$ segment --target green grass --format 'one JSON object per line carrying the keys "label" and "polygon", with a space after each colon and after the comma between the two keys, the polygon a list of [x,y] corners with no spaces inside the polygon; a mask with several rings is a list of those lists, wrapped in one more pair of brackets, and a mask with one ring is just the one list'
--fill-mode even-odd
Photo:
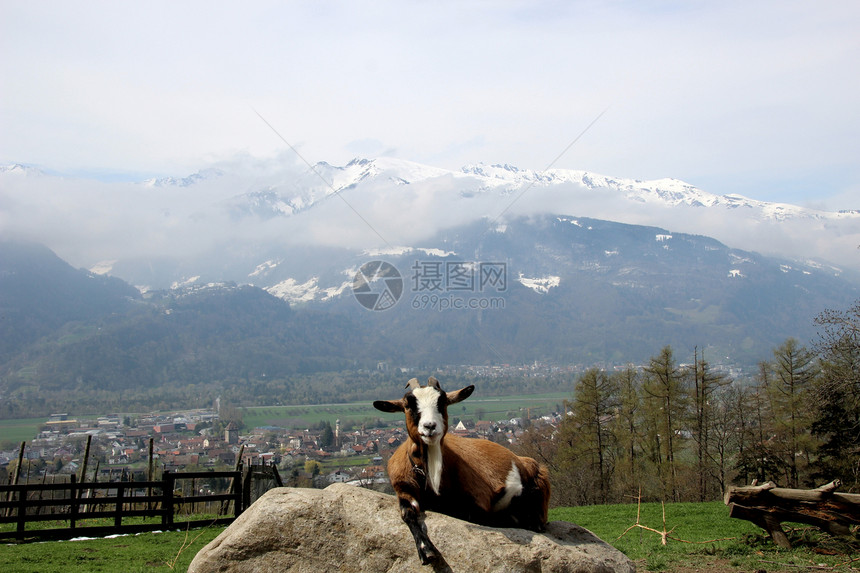
{"label": "green grass", "polygon": [[148,533],[107,538],[0,545],[0,570],[9,573],[67,573],[71,571],[114,573],[130,573],[186,571],[195,554],[203,547],[223,531],[225,527],[212,527],[197,530]]}
{"label": "green grass", "polygon": [[30,442],[38,433],[38,428],[46,423],[46,417],[41,418],[15,419],[0,420],[0,439],[5,444],[14,444],[17,448],[22,441]]}
{"label": "green grass", "polygon": [[[838,570],[849,571],[846,561],[859,556],[860,544],[849,544],[800,526],[793,531],[788,523],[783,525],[792,540],[793,550],[779,550],[761,529],[747,521],[729,518],[727,507],[721,502],[675,503],[665,505],[665,530],[669,531],[667,545],[662,545],[660,534],[637,527],[629,528],[637,523],[637,504],[557,508],[550,510],[550,520],[561,520],[575,523],[589,530],[636,561],[639,570],[664,571],[691,569],[718,571],[787,571],[812,565],[841,566]],[[642,503],[639,524],[659,531],[664,531],[663,510],[660,503]],[[825,556],[821,551],[835,553]]]}
{"label": "green grass", "polygon": [[[550,510],[550,519],[569,521],[586,528],[633,559],[639,571],[649,571],[719,573],[740,571],[796,572],[810,566],[827,566],[834,571],[847,573],[857,570],[860,561],[848,562],[860,556],[860,545],[847,543],[807,529],[790,532],[794,550],[779,550],[759,529],[748,522],[729,518],[727,507],[720,502],[666,504],[666,528],[671,531],[667,546],[661,545],[660,535],[640,528],[627,529],[636,523],[637,509],[636,504],[558,508]],[[196,553],[225,529],[221,526],[188,531],[181,530],[85,540],[0,545],[0,570],[5,572],[65,573],[71,570],[92,572],[121,573],[185,571]],[[663,531],[661,503],[642,504],[639,524]],[[821,551],[835,553],[826,556]]]}
{"label": "green grass", "polygon": [[252,428],[266,426],[277,426],[289,428],[304,429],[317,424],[322,421],[326,421],[334,426],[336,420],[340,419],[342,423],[350,420],[358,422],[368,419],[377,418],[376,411],[368,401],[367,403],[361,403],[312,405],[251,407],[243,408],[243,422],[247,428]]}
{"label": "green grass", "polygon": [[[251,407],[243,409],[243,421],[248,429],[267,425],[301,429],[326,421],[333,425],[338,418],[343,423],[350,421],[358,423],[379,418],[395,420],[401,419],[388,416],[374,409],[370,401],[353,403],[337,404]],[[478,419],[491,420],[508,419],[514,417],[526,417],[527,409],[532,417],[544,415],[554,410],[556,405],[571,397],[569,393],[550,393],[543,394],[480,398],[474,396],[462,403],[452,407],[449,411],[449,417],[476,421]]]}

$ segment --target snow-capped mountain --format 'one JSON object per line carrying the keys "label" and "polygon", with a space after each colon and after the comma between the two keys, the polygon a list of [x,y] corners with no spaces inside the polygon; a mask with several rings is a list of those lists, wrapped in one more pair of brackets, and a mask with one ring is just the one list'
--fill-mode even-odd
{"label": "snow-capped mountain", "polygon": [[675,231],[713,236],[731,246],[794,259],[822,259],[849,269],[860,269],[860,210],[829,212],[789,204],[765,202],[734,194],[718,195],[676,179],[640,180],[619,178],[578,170],[551,169],[541,173],[508,165],[470,165],[456,172],[389,158],[355,160],[342,167],[319,163],[313,169],[263,190],[253,189],[231,198],[234,211],[268,217],[296,215],[340,196],[347,208],[343,225],[364,230],[371,241],[383,238],[387,244],[420,244],[420,240],[447,226],[452,227],[482,218],[503,225],[506,216],[545,213],[592,217],[632,224],[660,226]]}
{"label": "snow-capped mountain", "polygon": [[362,181],[380,178],[396,185],[418,183],[443,177],[458,179],[461,186],[469,188],[474,192],[497,190],[505,196],[527,187],[540,187],[549,188],[571,184],[600,193],[618,195],[634,203],[674,207],[745,209],[752,211],[762,220],[785,220],[791,218],[827,219],[838,220],[860,216],[860,210],[833,212],[820,211],[789,204],[765,202],[735,194],[719,195],[707,192],[681,180],[669,178],[648,181],[618,178],[580,170],[552,169],[541,172],[504,165],[469,165],[456,172],[429,167],[411,162],[387,158],[354,160],[343,167],[334,167],[324,163],[318,164],[315,170],[327,181],[331,181],[330,190],[339,192],[357,187]]}
{"label": "snow-capped mountain", "polygon": [[164,177],[147,179],[142,182],[143,185],[153,187],[186,187],[209,180],[215,179],[224,175],[222,170],[214,168],[210,168],[199,171],[185,177]]}
{"label": "snow-capped mountain", "polygon": [[[323,162],[302,174],[262,189],[253,189],[232,198],[237,209],[246,204],[246,212],[291,215],[303,211],[336,194],[367,192],[378,198],[378,193],[396,194],[398,186],[411,185],[421,188],[417,193],[424,202],[434,197],[468,199],[487,195],[497,200],[499,211],[506,206],[505,199],[521,194],[537,195],[540,189],[539,205],[544,206],[548,199],[556,204],[569,204],[578,200],[603,201],[615,211],[615,216],[624,222],[658,224],[675,228],[672,210],[693,208],[702,213],[727,219],[726,227],[742,221],[781,222],[796,220],[820,221],[846,227],[849,234],[860,234],[860,210],[822,211],[784,203],[765,202],[735,194],[717,195],[680,180],[669,178],[646,180],[618,178],[581,170],[551,169],[540,172],[508,165],[468,165],[457,172],[390,158],[356,159],[344,166],[333,166]],[[662,221],[654,220],[655,214],[648,211],[648,221],[635,219],[644,217],[643,208],[662,208]],[[607,213],[587,212],[580,215],[609,217]],[[451,209],[469,208],[466,201],[458,205],[450,205]],[[472,212],[475,217],[490,216],[491,212]],[[695,232],[695,228],[680,228],[687,232]],[[676,218],[683,225],[684,216]]]}
{"label": "snow-capped mountain", "polygon": [[549,186],[566,183],[572,183],[592,190],[620,194],[632,202],[673,207],[689,207],[735,209],[749,209],[763,220],[784,220],[792,218],[802,218],[839,220],[859,216],[860,210],[847,210],[835,212],[821,211],[784,203],[776,203],[760,201],[736,194],[718,195],[707,192],[681,180],[669,178],[647,181],[617,178],[579,170],[551,169],[540,173],[507,165],[477,166],[463,167],[463,172],[485,178],[491,178],[512,186],[533,185]]}
{"label": "snow-capped mountain", "polygon": [[[454,172],[389,157],[332,165],[222,165],[185,177],[116,184],[49,175],[25,176],[30,168],[0,168],[0,249],[6,235],[20,235],[45,245],[76,268],[77,285],[97,285],[121,279],[138,290],[119,298],[127,313],[122,340],[146,340],[152,330],[179,328],[189,347],[167,358],[183,368],[188,356],[203,356],[196,364],[251,364],[264,352],[267,376],[302,369],[356,367],[356,358],[410,365],[549,362],[563,364],[610,364],[644,360],[667,344],[687,352],[687,345],[701,345],[725,364],[754,364],[789,335],[808,342],[814,334],[813,318],[827,308],[846,308],[860,293],[860,212],[832,213],[709,193],[676,179],[638,181],[558,168],[539,173],[506,165],[472,165]],[[34,308],[51,308],[42,298],[75,307],[77,299],[57,296],[70,281],[61,275],[52,281],[31,261],[40,258],[12,245],[0,260],[21,263],[0,272],[0,280],[21,282],[16,292]],[[214,354],[208,341],[198,348],[192,339],[213,321],[217,316],[226,345]],[[19,338],[33,313],[21,302],[14,322],[6,329]],[[156,346],[169,354],[177,347],[173,333]],[[28,333],[32,343],[51,330],[47,313],[43,328]],[[269,329],[260,340],[261,323]],[[14,364],[8,372],[26,371]]]}
{"label": "snow-capped mountain", "polygon": [[[222,274],[209,279],[245,281],[257,265],[284,257],[284,250],[300,250],[312,246],[358,250],[401,247],[446,248],[425,242],[442,231],[480,221],[495,232],[503,232],[510,217],[550,214],[572,217],[588,217],[714,237],[729,246],[792,259],[829,261],[849,273],[860,268],[860,211],[825,212],[787,204],[768,203],[736,195],[717,195],[676,179],[640,180],[619,178],[579,170],[551,169],[541,172],[504,165],[470,165],[456,171],[383,156],[375,159],[356,159],[341,167],[321,162],[312,167],[279,161],[236,161],[215,166],[184,177],[153,179],[136,184],[107,184],[47,175],[35,178],[17,176],[31,169],[13,165],[0,170],[0,202],[5,229],[43,242],[76,265],[117,273],[132,259],[154,270],[153,278],[136,284],[163,287],[205,273],[194,267],[222,268]],[[241,273],[230,269],[231,252],[247,262]],[[279,281],[291,279],[304,286],[317,274],[280,277]]]}
{"label": "snow-capped mountain", "polygon": [[25,176],[40,176],[45,175],[45,172],[36,167],[16,163],[14,164],[0,165],[0,175]]}

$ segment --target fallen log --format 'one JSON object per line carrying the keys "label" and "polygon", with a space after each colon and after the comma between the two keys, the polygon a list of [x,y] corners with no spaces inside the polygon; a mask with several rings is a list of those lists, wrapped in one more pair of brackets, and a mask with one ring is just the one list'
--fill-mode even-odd
{"label": "fallen log", "polygon": [[729,488],[723,501],[730,507],[730,517],[748,520],[765,530],[779,547],[790,548],[791,544],[781,526],[783,522],[805,523],[819,528],[833,535],[858,538],[857,532],[852,530],[852,526],[860,525],[860,494],[839,493],[835,490],[841,485],[838,479],[818,488],[809,490],[779,488],[772,481],[764,484]]}

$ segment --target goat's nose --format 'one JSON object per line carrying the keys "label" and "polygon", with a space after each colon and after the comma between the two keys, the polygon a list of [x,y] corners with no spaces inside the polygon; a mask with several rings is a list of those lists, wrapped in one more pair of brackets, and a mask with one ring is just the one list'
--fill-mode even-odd
{"label": "goat's nose", "polygon": [[425,422],[424,421],[423,426],[426,430],[431,431],[431,432],[435,430],[437,426],[436,422]]}

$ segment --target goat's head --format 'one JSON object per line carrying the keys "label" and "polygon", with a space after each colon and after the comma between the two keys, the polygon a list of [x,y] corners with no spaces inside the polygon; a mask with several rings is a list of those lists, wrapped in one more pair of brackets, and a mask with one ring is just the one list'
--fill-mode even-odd
{"label": "goat's head", "polygon": [[429,445],[435,445],[440,443],[448,428],[448,419],[447,406],[467,399],[475,389],[473,385],[468,386],[454,392],[444,392],[435,378],[430,377],[427,386],[421,386],[416,378],[411,379],[406,387],[407,391],[402,399],[391,401],[375,401],[373,404],[376,409],[386,412],[405,412],[407,428],[410,437],[416,442],[421,441]]}

